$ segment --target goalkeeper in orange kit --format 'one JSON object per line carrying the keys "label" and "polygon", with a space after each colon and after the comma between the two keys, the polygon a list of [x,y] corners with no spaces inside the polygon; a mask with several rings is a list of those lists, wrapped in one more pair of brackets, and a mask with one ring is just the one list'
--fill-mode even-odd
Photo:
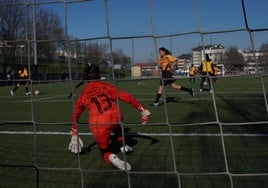
{"label": "goalkeeper in orange kit", "polygon": [[131,170],[131,167],[129,163],[120,159],[113,153],[111,151],[109,146],[110,134],[112,132],[116,135],[117,141],[122,147],[120,148],[121,152],[127,152],[132,151],[131,147],[127,145],[123,145],[123,140],[122,129],[119,122],[123,119],[123,114],[119,108],[118,104],[117,99],[122,101],[128,103],[135,108],[141,113],[141,120],[142,124],[146,124],[150,120],[151,114],[148,109],[144,108],[141,103],[136,100],[132,95],[117,88],[113,85],[104,82],[100,80],[100,72],[99,67],[93,64],[90,64],[88,70],[88,80],[90,80],[84,88],[75,103],[74,109],[71,115],[72,126],[71,131],[71,141],[69,145],[69,150],[75,153],[80,152],[83,145],[83,141],[79,138],[77,128],[77,123],[83,111],[86,110],[88,111],[88,120],[89,128],[92,133],[94,139],[100,150],[102,157],[107,164],[111,164],[122,170]]}

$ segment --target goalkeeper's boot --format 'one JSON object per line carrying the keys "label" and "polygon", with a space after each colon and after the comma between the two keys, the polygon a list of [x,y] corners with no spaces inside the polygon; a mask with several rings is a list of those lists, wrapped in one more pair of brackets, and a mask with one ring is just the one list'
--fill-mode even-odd
{"label": "goalkeeper's boot", "polygon": [[108,158],[109,158],[110,161],[113,165],[121,170],[125,170],[130,171],[131,169],[131,167],[129,163],[120,159],[114,154],[110,154]]}
{"label": "goalkeeper's boot", "polygon": [[129,145],[125,145],[121,147],[120,150],[122,153],[128,153],[133,151],[132,147],[128,146]]}

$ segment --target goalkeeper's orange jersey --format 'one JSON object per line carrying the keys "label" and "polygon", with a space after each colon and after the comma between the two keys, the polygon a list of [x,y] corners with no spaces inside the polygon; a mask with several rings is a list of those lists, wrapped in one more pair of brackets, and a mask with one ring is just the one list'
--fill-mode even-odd
{"label": "goalkeeper's orange jersey", "polygon": [[[110,124],[117,123],[123,118],[123,114],[120,110],[117,101],[117,99],[127,103],[138,109],[141,104],[131,95],[115,87],[114,85],[100,81],[93,81],[88,83],[82,91],[77,100],[75,104],[75,108],[72,113],[71,118],[72,122],[76,121],[78,122],[81,115],[84,110],[88,110],[88,123],[93,125],[100,124]],[[75,123],[73,123],[72,128],[76,129]]]}
{"label": "goalkeeper's orange jersey", "polygon": [[159,58],[158,60],[158,64],[162,72],[163,71],[171,71],[170,64],[171,63],[173,63],[177,61],[178,60],[174,57],[170,55],[164,55],[164,56]]}

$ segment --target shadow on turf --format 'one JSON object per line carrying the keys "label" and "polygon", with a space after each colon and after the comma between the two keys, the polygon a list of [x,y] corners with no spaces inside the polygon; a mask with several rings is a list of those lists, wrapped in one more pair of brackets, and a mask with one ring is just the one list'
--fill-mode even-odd
{"label": "shadow on turf", "polygon": [[[181,98],[171,97],[166,97],[165,101],[167,102],[165,103],[189,103],[189,102],[190,101],[181,101]],[[164,102],[160,103],[155,107],[160,106],[164,105]],[[150,106],[155,106],[152,104],[154,103],[150,104]],[[191,103],[192,103],[194,102],[190,102]]]}
{"label": "shadow on turf", "polygon": [[[149,136],[141,135],[135,132],[130,132],[130,128],[126,128],[124,129],[125,137],[125,143],[131,147],[133,147],[139,142],[134,138],[140,138],[144,139],[151,140],[151,145],[155,144],[159,142],[159,140]],[[116,154],[120,152],[120,146],[116,140],[116,138],[113,134],[111,137],[111,142],[110,147],[112,152]],[[80,153],[81,155],[86,154],[91,152],[91,148],[96,145],[96,142],[93,142],[88,146],[83,149],[82,150]],[[127,153],[128,154],[130,154],[134,152],[135,151]]]}
{"label": "shadow on turf", "polygon": [[88,146],[81,150],[80,154],[82,154],[80,155],[86,154],[91,152],[91,148],[96,145],[96,142],[94,142],[92,143]]}

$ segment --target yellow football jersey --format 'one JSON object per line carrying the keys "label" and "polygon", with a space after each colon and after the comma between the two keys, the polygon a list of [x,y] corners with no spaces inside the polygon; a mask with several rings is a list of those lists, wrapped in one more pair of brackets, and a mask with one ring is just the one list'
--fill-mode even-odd
{"label": "yellow football jersey", "polygon": [[212,65],[212,61],[202,61],[202,70],[201,70],[204,74],[204,72],[208,72],[213,73]]}
{"label": "yellow football jersey", "polygon": [[167,70],[165,71],[170,71],[170,63],[173,63],[177,61],[177,58],[174,57],[170,55],[164,55],[164,56],[159,58],[158,61],[159,66],[162,71]]}
{"label": "yellow football jersey", "polygon": [[28,76],[28,72],[26,68],[25,67],[23,71],[20,71],[22,70],[18,71],[20,77],[23,78],[27,78]]}

